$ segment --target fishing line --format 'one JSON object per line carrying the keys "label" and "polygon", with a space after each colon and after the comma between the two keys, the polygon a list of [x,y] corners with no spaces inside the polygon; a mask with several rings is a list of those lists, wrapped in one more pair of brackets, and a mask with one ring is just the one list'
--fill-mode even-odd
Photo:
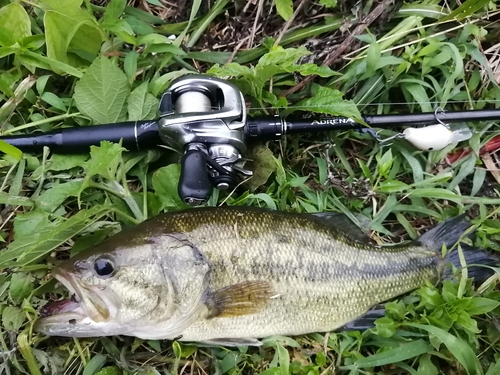
{"label": "fishing line", "polygon": [[[355,105],[360,106],[405,106],[412,105],[431,104],[442,105],[442,101],[426,101],[424,102],[380,102],[372,103],[354,103]],[[335,105],[320,105],[298,106],[292,105],[289,107],[283,107],[273,106],[265,107],[265,109],[303,109],[318,108],[318,109],[335,107]],[[469,103],[472,104],[485,103],[483,104],[496,103],[500,103],[500,99],[494,99],[490,100],[482,100],[472,101],[468,100],[458,101],[451,101],[446,103],[446,105],[461,104]],[[252,110],[260,110],[264,108],[260,107],[247,107],[247,109]]]}

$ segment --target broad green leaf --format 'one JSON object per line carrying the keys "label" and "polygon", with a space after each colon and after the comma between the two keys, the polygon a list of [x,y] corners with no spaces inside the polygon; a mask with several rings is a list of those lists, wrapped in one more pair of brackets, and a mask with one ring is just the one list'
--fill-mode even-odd
{"label": "broad green leaf", "polygon": [[16,42],[20,42],[25,37],[31,36],[31,24],[29,16],[23,6],[18,2],[14,2],[6,6],[5,6],[0,9],[0,46],[7,47],[14,45]]}
{"label": "broad green leaf", "polygon": [[130,44],[135,45],[137,44],[135,39],[134,32],[130,25],[126,21],[122,20],[117,20],[115,24],[107,26],[108,30],[113,32],[119,38],[125,42]]}
{"label": "broad green leaf", "polygon": [[80,252],[97,245],[101,243],[112,235],[122,230],[118,224],[114,226],[106,227],[103,229],[98,230],[89,235],[85,235],[80,237],[75,240],[70,252],[70,257],[74,256]]}
{"label": "broad green leaf", "polygon": [[181,56],[185,56],[186,52],[180,48],[172,44],[167,44],[163,43],[165,44],[152,44],[145,48],[144,53],[171,53],[172,55]]}
{"label": "broad green leaf", "polygon": [[311,52],[307,50],[303,45],[297,48],[284,48],[280,46],[277,46],[272,48],[269,52],[265,54],[260,58],[256,67],[257,68],[273,65],[281,66],[286,67],[293,65],[297,60],[305,56],[311,55]]}
{"label": "broad green leaf", "polygon": [[161,201],[162,209],[166,208],[173,209],[178,209],[187,207],[182,201],[178,195],[178,185],[181,171],[180,164],[172,164],[165,167],[163,167],[154,172],[152,179],[153,188],[156,194]]}
{"label": "broad green leaf", "polygon": [[282,375],[287,375],[290,373],[289,369],[290,363],[290,356],[288,351],[283,345],[283,344],[278,341],[276,342],[276,346],[278,357],[279,363]]}
{"label": "broad green leaf", "polygon": [[376,71],[381,55],[381,49],[380,44],[374,41],[375,42],[371,43],[367,51],[366,62],[366,66],[367,72],[372,73]]}
{"label": "broad green leaf", "polygon": [[458,173],[457,174],[449,184],[447,188],[450,190],[454,190],[468,175],[474,172],[475,168],[476,161],[476,157],[475,156],[471,154],[467,159],[461,166]]}
{"label": "broad green leaf", "polygon": [[485,375],[496,375],[500,373],[500,359],[498,359],[495,364],[492,364]]}
{"label": "broad green leaf", "polygon": [[4,192],[0,192],[0,204],[16,206],[33,206],[33,201],[28,197],[16,196],[8,195],[10,194]]}
{"label": "broad green leaf", "polygon": [[409,186],[403,182],[398,180],[387,180],[381,182],[377,190],[378,191],[385,193],[390,193],[399,192],[407,190]]}
{"label": "broad green leaf", "polygon": [[277,208],[275,200],[274,202],[270,195],[263,193],[257,193],[259,194],[250,195],[248,199],[250,200],[248,201],[255,200],[260,200],[264,202],[267,206],[269,208],[273,210],[277,210]]}
{"label": "broad green leaf", "polygon": [[120,375],[123,373],[116,367],[112,366],[108,366],[103,368],[102,369],[94,374],[95,375]]}
{"label": "broad green leaf", "polygon": [[144,82],[139,86],[133,90],[128,100],[128,112],[130,121],[147,120],[151,120],[155,118],[159,102],[158,99],[148,92],[148,82]]}
{"label": "broad green leaf", "polygon": [[381,224],[385,219],[393,210],[397,203],[397,199],[395,195],[388,195],[387,199],[373,219],[370,225],[371,228],[377,230],[384,231],[384,229],[381,225]]}
{"label": "broad green leaf", "polygon": [[[27,365],[32,369],[44,368],[42,369],[44,370],[43,374],[52,375],[57,375],[60,371],[60,359],[55,356],[51,355],[44,350],[35,349],[29,344],[27,338],[25,341],[28,344],[24,347],[24,351],[31,350],[33,354],[34,360],[31,365]],[[31,374],[36,375],[43,375],[38,372],[33,371]],[[20,334],[23,335],[26,331]],[[20,342],[24,341],[21,338]],[[28,334],[24,335],[28,336]]]}
{"label": "broad green leaf", "polygon": [[80,8],[76,9],[69,8],[65,14],[59,10],[51,10],[46,12],[44,20],[46,31],[47,57],[54,60],[76,67],[88,65],[88,61],[79,56],[82,54],[89,55],[89,58],[95,58],[99,51],[103,39],[96,25],[94,20],[89,13]]}
{"label": "broad green leaf", "polygon": [[129,51],[126,55],[124,61],[124,68],[125,74],[127,75],[130,85],[134,82],[137,69],[138,60],[139,54],[135,51]]}
{"label": "broad green leaf", "polygon": [[390,148],[381,156],[377,155],[377,161],[378,163],[377,168],[380,175],[384,177],[387,177],[388,173],[392,166],[393,165],[394,159],[392,155],[392,151]]}
{"label": "broad green leaf", "polygon": [[422,111],[427,112],[432,112],[433,109],[429,98],[425,90],[424,86],[416,83],[407,83],[402,87],[408,91],[416,102],[418,102],[421,107]]}
{"label": "broad green leaf", "polygon": [[170,85],[171,81],[180,77],[189,74],[193,74],[190,70],[182,68],[182,69],[175,70],[167,73],[152,81],[152,86],[151,90],[153,95],[157,97]]}
{"label": "broad green leaf", "polygon": [[16,307],[12,306],[6,306],[2,313],[2,324],[5,329],[9,331],[18,331],[23,324],[26,318],[22,310]]}
{"label": "broad green leaf", "polygon": [[425,354],[420,357],[419,361],[419,365],[417,374],[420,375],[438,375],[438,370],[431,360],[431,355],[429,354]]}
{"label": "broad green leaf", "polygon": [[127,0],[112,0],[106,5],[106,9],[104,13],[102,27],[108,27],[116,24],[120,17],[123,13],[127,4]]}
{"label": "broad green leaf", "polygon": [[293,0],[276,0],[275,5],[276,3],[276,9],[279,15],[286,21],[287,21],[292,17],[293,13]]}
{"label": "broad green leaf", "polygon": [[102,354],[96,354],[96,355],[92,357],[92,359],[88,362],[83,371],[83,375],[94,375],[99,371],[100,371],[106,362],[107,358],[107,356]]}
{"label": "broad green leaf", "polygon": [[253,176],[246,184],[249,190],[253,191],[262,185],[266,183],[272,173],[276,170],[277,166],[273,158],[273,153],[268,147],[261,145],[250,150],[250,154],[246,157],[252,161],[245,163],[245,168],[253,171]]}
{"label": "broad green leaf", "polygon": [[237,352],[233,351],[229,351],[220,362],[220,370],[222,374],[230,373],[231,369],[232,369],[236,368],[239,363],[243,360],[242,356]]}
{"label": "broad green leaf", "polygon": [[22,237],[18,238],[10,244],[8,248],[0,253],[0,267],[24,266],[40,259],[81,232],[94,222],[111,211],[112,207],[97,205],[89,209],[81,210],[77,213],[68,219],[47,227],[38,227],[36,231]]}
{"label": "broad green leaf", "polygon": [[107,58],[103,56],[96,59],[75,86],[75,90],[74,99],[79,111],[93,119],[97,123],[103,124],[108,123],[113,123],[126,120],[126,102],[130,92],[130,87],[125,73]]}
{"label": "broad green leaf", "polygon": [[320,0],[319,3],[324,6],[328,8],[332,8],[336,6],[337,4],[337,0]]}
{"label": "broad green leaf", "polygon": [[365,358],[359,359],[355,362],[356,366],[363,368],[368,368],[386,365],[404,361],[413,358],[417,357],[432,350],[430,344],[423,340],[417,340],[411,342],[405,343],[392,349],[373,354]]}
{"label": "broad green leaf", "polygon": [[416,183],[422,182],[424,177],[423,176],[423,169],[420,163],[408,150],[403,147],[395,146],[403,156],[406,160],[411,168],[413,175],[413,181]]}
{"label": "broad green leaf", "polygon": [[153,29],[150,25],[143,21],[133,17],[125,16],[123,21],[127,22],[133,32],[137,35],[145,35],[149,34],[154,33],[155,29]]}
{"label": "broad green leaf", "polygon": [[484,374],[482,368],[477,356],[468,344],[460,338],[456,337],[442,329],[437,327],[427,325],[412,323],[404,323],[405,325],[424,330],[425,331],[434,336],[447,347],[450,352],[451,352],[469,374],[480,375]]}
{"label": "broad green leaf", "polygon": [[[14,96],[14,86],[17,81],[17,77],[13,75],[6,72],[0,74],[0,91],[10,98]],[[0,48],[0,58],[3,57],[1,51],[5,49],[4,48]],[[16,51],[13,49],[12,54]],[[8,47],[6,48],[10,49],[12,48]]]}
{"label": "broad green leaf", "polygon": [[207,74],[213,75],[219,78],[224,78],[246,76],[251,76],[253,73],[252,69],[246,66],[241,65],[237,63],[229,63],[222,65],[216,64],[211,67],[207,72]]}
{"label": "broad green leaf", "polygon": [[500,302],[495,300],[482,297],[473,297],[467,307],[467,312],[471,315],[479,315],[488,313],[500,306]]}
{"label": "broad green leaf", "polygon": [[87,179],[95,175],[99,175],[109,180],[115,180],[117,168],[121,160],[122,152],[126,150],[118,144],[106,141],[102,141],[100,146],[91,146],[90,155],[90,159],[87,163]]}
{"label": "broad green leaf", "polygon": [[317,75],[321,77],[329,77],[339,75],[341,74],[332,70],[327,66],[319,66],[315,64],[309,63],[310,64],[292,65],[286,70],[290,72],[295,72],[295,71],[299,72],[302,76],[313,75]]}
{"label": "broad green leaf", "polygon": [[[5,275],[0,275],[0,299],[2,299],[3,301],[4,293],[9,289],[10,285],[10,278]],[[1,310],[1,305],[0,308]]]}
{"label": "broad green leaf", "polygon": [[466,329],[476,334],[477,334],[481,332],[478,328],[476,320],[472,319],[468,313],[464,311],[460,311],[456,320],[456,322]]}
{"label": "broad green leaf", "polygon": [[64,112],[68,111],[63,101],[56,95],[51,92],[44,92],[41,96],[40,98],[47,103],[60,110]]}
{"label": "broad green leaf", "polygon": [[159,7],[166,8],[163,4],[161,4],[159,0],[146,0],[147,2],[151,4]]}
{"label": "broad green leaf", "polygon": [[57,183],[53,186],[42,193],[37,199],[37,203],[39,204],[40,208],[48,212],[53,212],[58,209],[61,204],[69,197],[78,197],[84,182],[81,178],[80,180],[73,180],[68,182],[62,183]]}
{"label": "broad green leaf", "polygon": [[137,42],[137,43],[142,45],[163,44],[172,44],[172,40],[167,37],[167,36],[156,33],[150,33],[152,34],[148,34],[138,37]]}
{"label": "broad green leaf", "polygon": [[441,188],[419,188],[409,193],[410,197],[419,197],[431,199],[438,199],[449,200],[458,203],[462,202],[463,198],[449,190]]}
{"label": "broad green leaf", "polygon": [[24,173],[25,175],[26,160],[22,159],[18,164],[16,173],[11,183],[11,185],[9,191],[8,190],[9,195],[14,196],[19,196],[21,193],[21,188],[23,183]]}
{"label": "broad green leaf", "polygon": [[52,75],[43,75],[37,79],[36,86],[37,91],[39,95],[42,95],[44,92],[48,81],[51,76]]}
{"label": "broad green leaf", "polygon": [[[171,26],[176,30],[178,30],[180,24],[168,24],[166,20],[138,8],[130,6],[126,6],[125,13],[130,16],[138,19],[144,22],[149,23],[153,25],[161,25],[164,27]],[[169,31],[164,31],[167,32]]]}
{"label": "broad green leaf", "polygon": [[28,273],[17,272],[12,275],[11,282],[9,290],[9,294],[12,299],[16,304],[20,304],[23,300],[23,299],[27,298],[34,289],[32,277]]}
{"label": "broad green leaf", "polygon": [[34,209],[26,213],[16,215],[14,219],[14,240],[22,239],[33,234],[41,230],[47,229],[53,224],[50,222],[48,213],[38,209]]}
{"label": "broad green leaf", "polygon": [[86,160],[88,159],[88,155],[69,155],[57,154],[53,154],[45,167],[45,171],[63,171],[71,169],[77,167],[84,167],[86,164]]}
{"label": "broad green leaf", "polygon": [[491,0],[468,0],[464,2],[447,16],[441,18],[439,21],[442,22],[449,20],[456,19],[458,22],[472,15],[476,12],[485,7],[489,4]]}
{"label": "broad green leaf", "polygon": [[20,160],[22,157],[22,151],[1,139],[0,140],[0,152],[2,152],[16,159],[16,160]]}
{"label": "broad green leaf", "polygon": [[44,56],[40,54],[25,50],[18,54],[18,59],[25,64],[27,63],[32,65],[43,69],[50,70],[60,75],[64,75],[68,74],[80,78],[84,74],[79,70],[70,65]]}
{"label": "broad green leaf", "polygon": [[81,10],[81,6],[84,0],[63,0],[65,1],[57,0],[38,0],[44,10],[48,11],[52,10],[56,10],[62,13],[62,14],[71,15],[77,14]]}
{"label": "broad green leaf", "polygon": [[473,184],[470,195],[475,196],[483,186],[486,176],[486,169],[479,168],[475,170],[473,178]]}
{"label": "broad green leaf", "polygon": [[361,122],[361,115],[355,103],[349,100],[344,100],[343,95],[340,91],[321,86],[316,85],[313,92],[313,97],[300,101],[296,104],[296,108],[304,111],[308,111],[322,113],[350,118]]}

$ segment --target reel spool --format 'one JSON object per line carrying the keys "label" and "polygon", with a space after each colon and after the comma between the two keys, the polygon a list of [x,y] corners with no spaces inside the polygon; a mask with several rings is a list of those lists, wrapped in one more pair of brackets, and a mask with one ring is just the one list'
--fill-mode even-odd
{"label": "reel spool", "polygon": [[159,135],[164,143],[174,149],[184,154],[181,160],[181,175],[178,190],[179,195],[186,204],[193,205],[199,205],[204,203],[210,198],[214,187],[223,190],[228,189],[235,185],[237,179],[236,172],[246,175],[253,174],[236,165],[247,150],[244,129],[247,119],[246,108],[243,95],[236,86],[224,81],[211,77],[190,76],[175,80],[162,97],[159,108]]}

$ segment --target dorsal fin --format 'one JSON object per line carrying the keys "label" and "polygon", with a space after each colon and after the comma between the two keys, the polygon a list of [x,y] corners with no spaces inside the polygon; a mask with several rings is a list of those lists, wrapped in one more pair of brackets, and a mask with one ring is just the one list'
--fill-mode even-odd
{"label": "dorsal fin", "polygon": [[346,214],[342,213],[332,212],[319,212],[317,213],[311,213],[312,216],[323,219],[326,224],[342,232],[355,241],[364,244],[373,244],[373,241],[369,237],[365,230],[369,225],[369,221],[365,223],[364,217],[360,215],[355,216],[358,222],[359,222],[359,226],[349,218]]}

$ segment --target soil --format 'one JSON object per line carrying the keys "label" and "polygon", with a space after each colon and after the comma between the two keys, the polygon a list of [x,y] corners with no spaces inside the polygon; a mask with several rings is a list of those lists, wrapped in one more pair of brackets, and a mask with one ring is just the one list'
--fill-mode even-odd
{"label": "soil", "polygon": [[[322,64],[346,38],[383,0],[361,1],[339,0],[337,7],[332,10],[320,5],[318,1],[302,0],[294,0],[294,10],[299,9],[293,19],[289,24],[276,14],[273,0],[234,0],[226,12],[215,19],[208,30],[191,50],[230,52],[237,50],[251,49],[263,43],[265,39],[269,37],[277,39],[285,28],[290,31],[324,22],[325,16],[340,16],[345,17],[345,22],[340,30],[317,38],[312,38],[299,42],[312,52],[307,61]],[[135,7],[157,16],[170,23],[176,23],[188,21],[194,0],[129,0],[128,6]],[[390,6],[369,25],[371,33],[377,35],[386,23],[390,22],[393,16],[402,5],[403,1],[392,0]],[[200,14],[206,14],[213,6],[216,0],[201,1]],[[359,46],[361,42],[354,38],[353,42],[342,51],[347,53]],[[94,5],[104,6],[111,0],[90,0]],[[153,5],[158,1],[162,6]],[[353,15],[357,21],[351,22]]]}

